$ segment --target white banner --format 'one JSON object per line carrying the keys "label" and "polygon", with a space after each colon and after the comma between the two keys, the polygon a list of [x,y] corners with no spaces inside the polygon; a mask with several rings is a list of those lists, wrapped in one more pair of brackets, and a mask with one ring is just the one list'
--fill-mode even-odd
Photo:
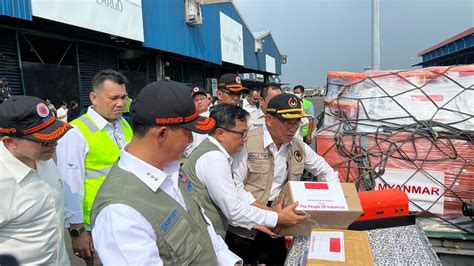
{"label": "white banner", "polygon": [[237,22],[228,16],[221,12],[220,13],[220,18],[221,40],[221,45],[222,61],[244,66],[243,38],[243,30],[242,25]]}
{"label": "white banner", "polygon": [[276,74],[276,69],[275,58],[271,56],[267,55],[265,55],[266,63],[266,70],[267,72]]}
{"label": "white banner", "polygon": [[[437,202],[428,210],[432,213],[443,214],[444,202],[444,188],[442,184],[444,184],[444,172],[436,171],[419,171],[412,177],[416,170],[412,169],[388,169],[388,167],[382,177],[388,184],[384,184],[380,179],[376,179],[376,190],[389,189],[399,189],[403,191],[408,195],[409,199],[422,208],[426,210],[435,202]],[[409,207],[410,211],[422,211],[417,207],[411,203]],[[443,196],[439,198],[442,194]]]}
{"label": "white banner", "polygon": [[126,38],[143,42],[144,40],[141,0],[31,0],[32,10],[33,16],[39,17],[97,31],[115,35]]}

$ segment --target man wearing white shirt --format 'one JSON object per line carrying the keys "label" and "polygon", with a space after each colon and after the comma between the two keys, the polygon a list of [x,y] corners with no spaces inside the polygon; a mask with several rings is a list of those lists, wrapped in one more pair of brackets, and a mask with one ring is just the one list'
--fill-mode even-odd
{"label": "man wearing white shirt", "polygon": [[261,97],[259,88],[254,87],[254,88],[249,89],[249,91],[247,97],[244,98],[242,104],[242,108],[248,112],[250,114],[259,109],[259,108],[258,104]]}
{"label": "man wearing white shirt", "polygon": [[[211,133],[209,137],[203,141],[187,160],[183,163],[183,170],[192,183],[196,197],[215,227],[217,233],[225,239],[228,222],[249,229],[258,226],[274,227],[278,224],[293,225],[308,217],[304,215],[297,215],[292,210],[298,206],[295,203],[282,210],[278,209],[279,213],[270,209],[264,204],[255,201],[251,193],[236,188],[233,179],[231,167],[232,161],[230,155],[239,152],[245,143],[247,132],[247,112],[238,106],[227,104],[219,104],[211,111],[211,116],[216,122],[216,127]],[[212,161],[212,168],[208,165]]]}
{"label": "man wearing white shirt", "polygon": [[[271,99],[266,109],[265,125],[249,132],[246,145],[239,153],[234,156],[233,167],[234,180],[238,188],[242,188],[250,192],[255,199],[261,202],[270,202],[276,199],[287,181],[299,181],[304,169],[319,177],[322,182],[339,182],[338,174],[331,168],[323,158],[318,155],[305,143],[294,137],[303,117],[307,116],[301,107],[301,102],[294,94],[280,94]],[[260,233],[252,239],[247,233],[235,234],[229,232],[226,241],[230,248],[247,262],[252,263],[283,264],[286,257],[285,243],[284,238],[273,239]]]}
{"label": "man wearing white shirt", "polygon": [[12,254],[21,264],[40,265],[70,265],[69,259],[65,248],[64,237],[64,199],[62,179],[52,159],[56,149],[57,141],[71,128],[67,123],[57,120],[49,110],[44,101],[38,98],[29,96],[13,96],[0,105],[0,254]]}
{"label": "man wearing white shirt", "polygon": [[69,225],[73,251],[75,255],[81,257],[89,263],[93,263],[94,247],[90,234],[90,213],[95,196],[107,174],[120,155],[120,149],[132,138],[132,131],[130,125],[122,116],[128,97],[125,85],[128,81],[122,73],[112,70],[103,70],[96,74],[92,81],[92,90],[90,94],[92,105],[88,108],[87,113],[71,122],[74,127],[59,143],[57,151],[57,164],[60,171],[65,180],[65,215],[66,221]]}
{"label": "man wearing white shirt", "polygon": [[250,114],[248,121],[249,131],[255,128],[262,127],[265,123],[265,118],[266,108],[269,102],[273,97],[282,93],[282,90],[279,84],[273,83],[269,83],[264,86],[260,92],[261,96],[259,99],[260,104],[260,108]]}
{"label": "man wearing white shirt", "polygon": [[57,119],[58,119],[62,121],[67,122],[68,116],[68,111],[67,104],[64,100],[61,104],[60,108],[57,109]]}
{"label": "man wearing white shirt", "polygon": [[192,139],[191,131],[205,133],[213,129],[215,125],[215,120],[200,116],[194,106],[190,93],[191,89],[183,84],[172,81],[159,81],[148,84],[140,93],[132,106],[131,117],[134,135],[130,143],[123,148],[121,157],[108,174],[95,199],[91,215],[93,227],[92,234],[96,249],[101,260],[106,265],[129,264],[144,265],[233,265],[241,260],[228,249],[222,238],[217,235],[212,224],[202,209],[192,196],[193,186],[187,178],[179,172],[179,161],[186,146]]}

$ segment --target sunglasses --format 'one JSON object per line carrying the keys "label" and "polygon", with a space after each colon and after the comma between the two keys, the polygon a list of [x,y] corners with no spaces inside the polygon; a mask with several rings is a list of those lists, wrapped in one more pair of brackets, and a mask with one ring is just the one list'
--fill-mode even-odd
{"label": "sunglasses", "polygon": [[233,130],[225,128],[219,127],[222,129],[226,131],[238,134],[243,138],[247,137],[248,131],[249,130],[239,131]]}

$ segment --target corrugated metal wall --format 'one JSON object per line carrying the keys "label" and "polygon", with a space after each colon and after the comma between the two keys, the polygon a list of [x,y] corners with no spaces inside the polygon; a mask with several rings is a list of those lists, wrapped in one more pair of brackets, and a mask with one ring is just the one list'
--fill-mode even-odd
{"label": "corrugated metal wall", "polygon": [[1,0],[0,3],[0,15],[2,15],[9,16],[26,20],[32,20],[32,14],[30,0]]}
{"label": "corrugated metal wall", "polygon": [[220,64],[220,45],[216,48],[216,43],[220,44],[220,42],[216,42],[215,36],[211,30],[211,21],[207,21],[211,16],[204,14],[205,20],[203,24],[191,26],[185,23],[184,10],[184,0],[142,0],[145,39],[144,46],[174,53],[195,58],[213,63]]}

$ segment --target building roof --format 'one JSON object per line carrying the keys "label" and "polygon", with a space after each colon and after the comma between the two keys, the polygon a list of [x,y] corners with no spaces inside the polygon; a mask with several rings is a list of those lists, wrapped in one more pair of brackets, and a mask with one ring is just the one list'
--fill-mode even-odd
{"label": "building roof", "polygon": [[433,46],[418,53],[418,56],[421,56],[430,52],[446,45],[462,38],[471,34],[474,34],[474,27],[471,27],[471,28],[452,37],[441,42],[440,43]]}

